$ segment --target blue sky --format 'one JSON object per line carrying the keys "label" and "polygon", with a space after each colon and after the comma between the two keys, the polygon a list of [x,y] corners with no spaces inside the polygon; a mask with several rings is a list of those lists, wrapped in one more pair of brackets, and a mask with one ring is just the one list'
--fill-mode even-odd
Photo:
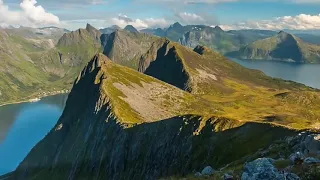
{"label": "blue sky", "polygon": [[147,28],[166,27],[177,21],[183,24],[193,24],[220,25],[226,29],[241,29],[245,28],[268,29],[320,29],[320,0],[37,0],[0,0],[0,25],[5,26],[9,25],[40,26],[54,25],[71,29],[76,29],[84,26],[87,22],[97,27],[107,27],[111,25],[116,24],[122,27],[128,24],[132,24],[139,29]]}

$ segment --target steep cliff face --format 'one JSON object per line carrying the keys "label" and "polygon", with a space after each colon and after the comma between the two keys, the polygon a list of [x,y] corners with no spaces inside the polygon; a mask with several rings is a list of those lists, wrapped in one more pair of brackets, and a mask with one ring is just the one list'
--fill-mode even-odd
{"label": "steep cliff face", "polygon": [[157,42],[155,42],[146,54],[141,57],[139,67],[139,71],[175,86],[183,90],[191,91],[190,79],[189,74],[186,70],[183,61],[179,56],[175,47],[171,45],[169,40],[165,39],[162,39]]}
{"label": "steep cliff face", "polygon": [[239,49],[240,47],[240,43],[238,39],[234,36],[224,31],[218,26],[214,28],[211,27],[197,28],[190,31],[184,34],[179,40],[179,41],[182,45],[194,48],[199,45],[203,45],[220,52],[223,53],[234,51]]}
{"label": "steep cliff face", "polygon": [[[69,96],[65,110],[57,124],[51,131],[30,153],[20,165],[12,176],[13,179],[138,179],[156,179],[163,177],[188,174],[209,164],[217,169],[229,163],[243,158],[267,146],[274,141],[285,136],[294,135],[294,131],[268,124],[246,123],[221,117],[213,117],[209,115],[216,112],[215,106],[203,99],[199,98],[153,78],[139,73],[133,70],[115,64],[102,55],[97,55],[85,68],[76,80],[72,91]],[[233,153],[236,147],[238,153]]]}
{"label": "steep cliff face", "polygon": [[138,58],[148,50],[154,41],[159,38],[152,35],[147,34],[143,33],[133,32],[121,30],[116,30],[115,32],[110,34],[111,35],[104,34],[101,39],[104,50],[104,54],[108,56],[113,61],[126,66],[136,69],[138,69]]}

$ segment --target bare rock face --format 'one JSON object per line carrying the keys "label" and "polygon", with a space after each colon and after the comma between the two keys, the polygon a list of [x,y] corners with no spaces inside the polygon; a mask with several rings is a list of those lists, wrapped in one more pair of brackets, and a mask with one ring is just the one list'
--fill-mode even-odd
{"label": "bare rock face", "polygon": [[101,41],[103,48],[103,53],[107,56],[113,61],[120,64],[137,70],[140,56],[147,52],[150,47],[154,41],[159,38],[149,34],[143,33],[134,32],[123,30],[117,30],[110,34],[103,34],[101,37]]}
{"label": "bare rock face", "polygon": [[100,31],[89,24],[87,24],[86,29],[93,38],[94,36],[94,39],[98,42],[100,42],[100,38],[102,34]]}
{"label": "bare rock face", "polygon": [[303,155],[312,154],[316,155],[320,155],[320,134],[318,134],[307,132],[301,132],[299,135],[289,141],[290,144],[295,147],[296,152],[301,152]]}
{"label": "bare rock face", "polygon": [[296,175],[292,173],[285,173],[279,172],[275,166],[274,165],[275,160],[268,158],[261,158],[254,161],[250,162],[245,165],[245,170],[243,174],[242,175],[241,180],[299,180],[300,178]]}
{"label": "bare rock face", "polygon": [[213,175],[215,171],[211,166],[208,166],[204,168],[201,172],[201,174],[205,176],[209,176]]}

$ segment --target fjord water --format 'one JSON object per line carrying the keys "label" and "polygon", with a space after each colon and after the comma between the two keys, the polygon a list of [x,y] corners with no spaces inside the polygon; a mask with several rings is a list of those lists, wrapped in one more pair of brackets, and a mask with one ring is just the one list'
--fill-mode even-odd
{"label": "fjord water", "polygon": [[9,105],[4,106],[0,107],[0,175],[13,171],[26,156],[29,152],[40,140],[44,138],[47,133],[52,129],[61,115],[64,108],[67,97],[67,94],[62,94],[43,98],[43,99],[38,102],[34,103],[25,103]]}
{"label": "fjord water", "polygon": [[257,69],[262,71],[266,74],[273,77],[277,78],[281,78],[286,80],[290,80],[304,84],[311,87],[320,89],[320,64],[307,64],[295,63],[275,61],[261,60],[241,60],[233,58],[229,58],[232,60],[248,68],[253,69]]}

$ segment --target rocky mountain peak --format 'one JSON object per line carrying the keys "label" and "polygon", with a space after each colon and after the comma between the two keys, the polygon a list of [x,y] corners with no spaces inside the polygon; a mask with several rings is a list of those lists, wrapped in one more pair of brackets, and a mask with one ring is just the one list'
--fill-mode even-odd
{"label": "rocky mountain peak", "polygon": [[86,28],[86,29],[88,32],[98,30],[91,25],[92,24],[87,23]]}
{"label": "rocky mountain peak", "polygon": [[172,25],[170,26],[173,28],[179,28],[184,27],[178,22],[177,22]]}
{"label": "rocky mountain peak", "polygon": [[129,32],[138,33],[139,32],[135,27],[131,25],[128,25],[123,29]]}
{"label": "rocky mountain peak", "polygon": [[97,29],[91,25],[89,24],[87,24],[86,29],[90,35],[94,38],[95,38],[95,40],[99,41],[100,37],[102,33]]}
{"label": "rocky mountain peak", "polygon": [[287,40],[295,40],[295,39],[293,35],[283,31],[280,31],[278,34],[278,36],[282,41]]}
{"label": "rocky mountain peak", "polygon": [[215,30],[224,32],[224,30],[219,26],[215,26],[214,28]]}

